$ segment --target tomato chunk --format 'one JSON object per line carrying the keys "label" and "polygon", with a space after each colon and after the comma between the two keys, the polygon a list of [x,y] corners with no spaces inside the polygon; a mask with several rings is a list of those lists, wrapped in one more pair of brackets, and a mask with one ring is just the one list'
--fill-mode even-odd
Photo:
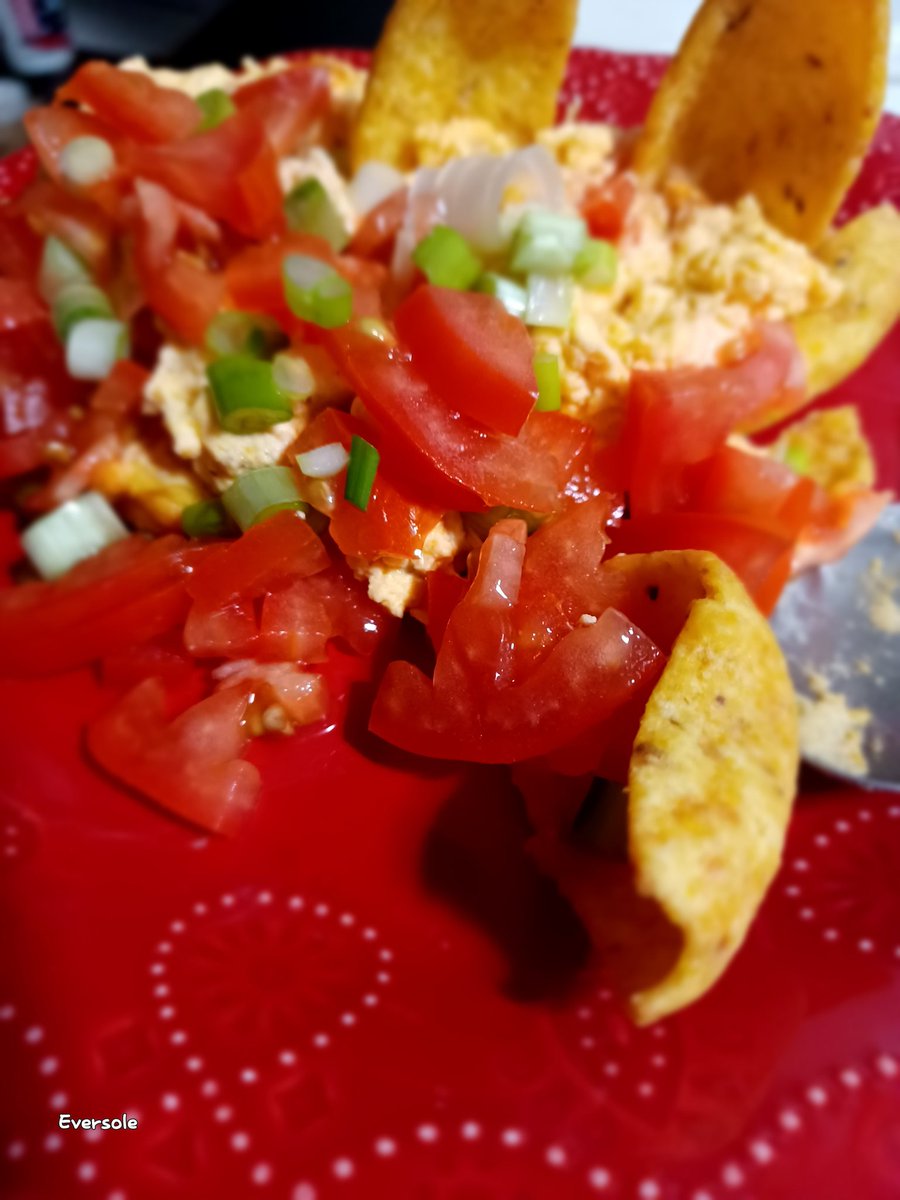
{"label": "tomato chunk", "polygon": [[637,191],[636,182],[632,176],[627,174],[617,174],[602,184],[588,188],[581,205],[581,211],[588,225],[589,231],[593,237],[616,241],[623,233],[630,209]]}
{"label": "tomato chunk", "polygon": [[194,100],[179,90],[161,86],[142,72],[124,70],[99,61],[85,63],[57,93],[58,99],[65,101],[74,100],[88,107],[103,120],[127,136],[150,142],[165,142],[185,138],[196,130],[201,120],[200,110]]}
{"label": "tomato chunk", "polygon": [[191,596],[211,608],[225,603],[235,597],[252,599],[294,579],[317,573],[328,566],[328,558],[325,549],[302,515],[296,511],[282,511],[253,527],[229,544],[210,547],[188,580],[188,590]]}
{"label": "tomato chunk", "polygon": [[533,366],[534,349],[526,327],[493,296],[458,291],[427,284],[416,288],[400,305],[394,314],[398,335],[412,354],[415,367],[449,408],[460,411],[482,425],[515,436],[520,431],[538,396]]}
{"label": "tomato chunk", "polygon": [[249,113],[261,123],[276,154],[282,156],[296,150],[314,129],[314,123],[323,116],[328,106],[329,94],[328,76],[324,70],[299,62],[288,68],[238,88],[233,95],[234,103],[239,110]]}
{"label": "tomato chunk", "polygon": [[248,690],[238,687],[227,688],[204,699],[169,722],[166,718],[167,700],[165,685],[158,677],[143,681],[88,727],[88,747],[95,760],[113,776],[181,818],[216,833],[234,834],[253,807],[259,790],[259,774],[255,766],[239,759],[248,739],[244,719],[248,703]]}
{"label": "tomato chunk", "polygon": [[450,617],[439,649],[432,681],[410,663],[391,663],[375,702],[370,723],[372,731],[404,749],[435,757],[484,762],[518,762],[560,749],[613,714],[640,691],[646,698],[666,659],[653,642],[616,609],[607,608],[593,624],[580,625],[561,636],[533,670],[519,670],[516,639],[523,606],[520,589],[526,552],[524,521],[501,521],[492,529],[483,548],[474,582]]}

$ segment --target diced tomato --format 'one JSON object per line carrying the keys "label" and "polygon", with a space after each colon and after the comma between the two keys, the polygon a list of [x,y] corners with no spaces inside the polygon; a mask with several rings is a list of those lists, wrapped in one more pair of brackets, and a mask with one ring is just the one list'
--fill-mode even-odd
{"label": "diced tomato", "polygon": [[258,770],[239,758],[248,740],[244,719],[248,703],[248,691],[237,686],[216,692],[168,722],[166,718],[167,696],[162,680],[150,677],[88,726],[88,747],[95,760],[113,776],[171,812],[212,832],[233,834],[255,804],[259,786]]}
{"label": "diced tomato", "polygon": [[274,660],[312,663],[325,661],[327,643],[332,631],[331,620],[322,595],[310,585],[313,579],[300,579],[269,593],[263,602],[260,626],[260,647],[261,657]]}
{"label": "diced tomato", "polygon": [[11,581],[9,568],[21,561],[23,553],[17,530],[14,514],[8,509],[0,510],[0,587],[8,586]]}
{"label": "diced tomato", "polygon": [[872,529],[884,509],[894,498],[891,492],[876,492],[863,488],[837,493],[827,493],[823,488],[816,488],[809,520],[801,533],[794,555],[794,570],[798,571],[835,561],[841,557]]}
{"label": "diced tomato", "polygon": [[602,184],[588,188],[581,205],[581,211],[587,223],[591,236],[613,241],[618,240],[624,230],[628,215],[637,190],[635,178],[629,174],[616,174]]}
{"label": "diced tomato", "polygon": [[796,538],[809,519],[815,488],[812,480],[799,476],[788,467],[765,456],[746,452],[730,446],[724,446],[711,457],[688,472],[688,507],[693,510],[727,514],[740,518],[771,523],[788,538]]}
{"label": "diced tomato", "polygon": [[114,229],[110,217],[88,199],[65,191],[50,179],[37,179],[23,194],[19,201],[22,211],[27,214],[34,228],[43,236],[52,234],[57,237],[82,258],[93,275],[103,282],[109,277],[112,258],[112,241]]}
{"label": "diced tomato", "polygon": [[233,100],[237,108],[252,115],[263,126],[276,155],[282,156],[296,151],[315,130],[315,124],[324,114],[328,106],[330,93],[327,72],[303,63],[297,63],[286,69],[244,85],[233,92]]}
{"label": "diced tomato", "polygon": [[160,678],[165,687],[168,712],[173,716],[199,701],[208,691],[204,671],[183,651],[173,631],[164,641],[156,641],[126,648],[102,659],[101,672],[103,682],[126,691],[150,677]]}
{"label": "diced tomato", "polygon": [[21,279],[0,277],[0,332],[12,330],[37,322],[48,323],[48,309],[35,290],[33,285]]}
{"label": "diced tomato", "polygon": [[277,174],[277,162],[262,125],[250,113],[238,113],[214,129],[165,146],[132,145],[125,161],[130,173],[153,180],[176,196],[248,237],[265,239],[284,230],[283,202]]}
{"label": "diced tomato", "polygon": [[495,297],[425,284],[415,289],[396,309],[395,319],[398,336],[412,354],[414,366],[448,407],[466,415],[483,426],[514,436],[518,434],[538,398],[533,366],[534,349],[528,331],[520,320],[510,314]]}
{"label": "diced tomato", "polygon": [[426,579],[427,603],[427,617],[426,626],[429,638],[435,651],[439,651],[452,613],[465,596],[471,582],[451,571],[441,571],[430,572]]}
{"label": "diced tomato", "polygon": [[327,568],[328,558],[324,546],[298,511],[282,511],[253,527],[232,543],[210,547],[195,568],[188,581],[190,596],[212,609],[234,598],[253,599],[295,579],[316,573]]}
{"label": "diced tomato", "polygon": [[134,250],[134,263],[144,296],[154,312],[166,322],[183,341],[202,346],[208,325],[221,305],[224,291],[224,278],[177,248],[176,241],[181,215],[177,202],[165,189],[149,181],[138,179],[135,185],[137,208]]}
{"label": "diced tomato", "polygon": [[552,511],[561,504],[562,474],[559,462],[552,456],[534,454],[525,439],[490,432],[451,409],[438,397],[405,357],[381,341],[352,328],[333,331],[326,341],[340,369],[365,404],[381,431],[380,449],[394,477],[408,480],[410,491],[428,505],[440,509],[482,510],[486,505],[502,505],[532,511]]}
{"label": "diced tomato", "polygon": [[635,371],[632,376],[622,449],[630,471],[630,500],[632,513],[659,513],[685,502],[684,468],[711,456],[723,445],[728,434],[755,415],[781,403],[784,395],[796,393],[798,352],[792,332],[785,326],[765,324],[758,327],[756,346],[744,357],[721,367],[681,368],[669,371]]}
{"label": "diced tomato", "polygon": [[[24,116],[24,122],[32,143],[46,172],[56,183],[73,190],[61,173],[60,156],[66,145],[75,138],[88,136],[100,138],[110,144],[118,160],[120,149],[120,138],[116,131],[93,114],[58,104],[33,108]],[[88,198],[112,217],[116,217],[127,182],[119,170],[114,170],[111,177],[91,185],[80,185],[74,189],[80,195]]]}
{"label": "diced tomato", "polygon": [[559,466],[558,478],[561,484],[561,500],[563,505],[582,503],[598,496],[623,493],[626,485],[626,473],[620,447],[603,443],[595,430],[560,411],[543,412],[533,411],[528,418],[519,437],[536,457],[555,459]]}
{"label": "diced tomato", "polygon": [[790,574],[795,541],[771,522],[752,521],[729,515],[691,512],[671,512],[632,517],[610,527],[611,543],[608,554],[683,549],[708,550],[716,554],[736,572],[761,610],[767,614],[772,611]]}
{"label": "diced tomato", "polygon": [[9,205],[0,205],[0,275],[8,279],[21,279],[33,285],[37,277],[42,251],[42,241],[24,216],[20,213],[11,211]]}
{"label": "diced tomato", "polygon": [[646,696],[666,660],[656,646],[621,613],[608,608],[594,624],[580,626],[563,635],[534,670],[517,673],[516,637],[523,610],[519,591],[526,554],[524,521],[501,521],[492,529],[482,549],[475,581],[451,616],[436,660],[433,681],[409,663],[395,662],[389,666],[375,702],[370,723],[373,732],[404,749],[434,757],[486,762],[517,762],[559,749],[615,712],[640,690]]}
{"label": "diced tomato", "polygon": [[[71,379],[66,372],[61,346],[47,318],[30,289],[20,294],[16,289],[21,286],[16,281],[0,280],[0,389],[0,479],[12,477],[46,463],[48,443],[69,443],[74,422],[69,408],[83,400],[86,388]],[[14,325],[19,316],[28,317],[28,324]]]}
{"label": "diced tomato", "polygon": [[221,604],[211,605],[195,599],[187,616],[184,628],[184,645],[192,655],[199,658],[210,657],[235,658],[249,657],[254,654],[258,637],[258,625],[253,601],[234,597]]}
{"label": "diced tomato", "polygon": [[408,192],[407,188],[400,188],[378,204],[367,213],[354,234],[349,245],[349,252],[363,258],[387,262],[392,251],[394,242],[403,220],[407,206]]}
{"label": "diced tomato", "polygon": [[129,137],[148,142],[166,142],[186,138],[196,130],[201,120],[201,113],[195,101],[179,90],[161,86],[143,72],[124,70],[97,60],[83,65],[56,94],[60,101],[76,101],[92,110],[99,118]]}
{"label": "diced tomato", "polygon": [[[362,511],[344,498],[346,471],[342,471],[331,480],[335,495],[335,507],[330,516],[329,534],[346,556],[374,559],[382,556],[409,557],[422,549],[427,536],[443,516],[443,510],[430,509],[414,503],[396,487],[389,471],[379,465],[366,510]],[[378,437],[361,421],[332,407],[324,410],[301,435],[299,446],[302,451],[337,442],[349,450],[354,433],[377,443]]]}
{"label": "diced tomato", "polygon": [[115,544],[72,569],[59,582],[23,585],[0,596],[0,659],[6,672],[17,675],[38,675],[73,669],[137,644],[150,641],[182,622],[190,604],[184,582],[191,553],[182,538],[172,534],[150,543],[136,535]]}

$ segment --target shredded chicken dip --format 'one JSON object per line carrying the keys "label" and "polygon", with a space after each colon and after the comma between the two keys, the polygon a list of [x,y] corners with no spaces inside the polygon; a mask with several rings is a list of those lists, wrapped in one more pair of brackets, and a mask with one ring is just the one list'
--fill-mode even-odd
{"label": "shredded chicken dip", "polygon": [[[834,304],[842,294],[840,281],[803,246],[768,224],[755,200],[748,196],[732,206],[709,203],[688,181],[676,178],[654,192],[633,177],[634,197],[618,247],[618,266],[614,285],[604,292],[576,286],[569,328],[531,330],[536,349],[559,355],[563,411],[612,436],[618,429],[632,369],[715,365],[732,353],[757,319],[781,319]],[[292,418],[256,434],[227,433],[218,426],[206,377],[205,352],[170,341],[163,345],[144,393],[144,413],[160,421],[168,439],[164,466],[133,445],[99,474],[98,486],[108,494],[142,504],[152,525],[174,524],[186,497],[221,492],[244,471],[285,461],[294,442],[318,410],[334,402],[347,409],[352,402],[326,361],[311,349],[308,364],[316,385],[310,397],[295,404]],[[322,185],[351,234],[363,215],[355,207],[346,157],[347,132],[364,94],[367,73],[333,57],[319,54],[314,60],[327,71],[332,99],[314,145],[305,144],[279,160],[279,179],[284,193],[312,177]],[[428,574],[466,551],[466,534],[459,513],[452,512],[434,526],[416,558],[405,560],[351,560],[353,571],[368,584],[369,595],[395,615],[417,609]],[[559,167],[567,202],[574,211],[588,190],[627,168],[628,140],[612,125],[569,122],[540,133],[538,140]],[[506,135],[481,118],[420,125],[415,139],[420,167],[436,167],[466,155],[504,155],[515,149]],[[284,70],[288,60],[245,61],[237,72],[215,63],[185,71],[151,68],[137,57],[121,65],[195,97],[215,87],[229,93],[243,83]],[[329,488],[310,486],[307,501],[328,513]]]}

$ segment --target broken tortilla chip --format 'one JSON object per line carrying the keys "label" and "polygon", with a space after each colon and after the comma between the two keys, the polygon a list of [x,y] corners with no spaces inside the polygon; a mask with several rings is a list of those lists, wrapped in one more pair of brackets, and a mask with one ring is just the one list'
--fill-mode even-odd
{"label": "broken tortilla chip", "polygon": [[534,855],[582,919],[612,976],[628,994],[635,1021],[644,1025],[685,1007],[709,989],[738,950],[779,866],[795,790],[799,758],[796,701],[787,668],[772,631],[733,572],[711,553],[684,551],[615,557],[603,569],[621,576],[635,594],[650,592],[662,608],[677,598],[686,605],[686,617],[666,667],[647,704],[635,741],[628,775],[626,859],[603,846],[538,834],[532,844]]}
{"label": "broken tortilla chip", "polygon": [[827,230],[861,164],[879,118],[884,95],[890,19],[889,0],[856,0],[848,5],[827,0],[706,0],[695,18],[657,92],[635,150],[635,168],[654,182],[672,168],[685,168],[714,201],[732,201],[749,192],[757,197],[770,221],[791,236],[815,246]]}
{"label": "broken tortilla chip", "polygon": [[577,12],[577,0],[396,0],[373,56],[371,76],[350,148],[354,167],[368,160],[381,160],[404,170],[416,165],[413,132],[423,122],[444,122],[455,117],[481,117],[522,144],[532,141],[537,130],[553,124],[557,94],[565,67]]}
{"label": "broken tortilla chip", "polygon": [[806,365],[808,394],[812,398],[835,386],[866,361],[900,316],[900,273],[894,265],[900,261],[900,213],[892,205],[886,204],[870,210],[828,235],[817,249],[817,255],[843,283],[845,291],[834,306],[795,317],[791,324]]}

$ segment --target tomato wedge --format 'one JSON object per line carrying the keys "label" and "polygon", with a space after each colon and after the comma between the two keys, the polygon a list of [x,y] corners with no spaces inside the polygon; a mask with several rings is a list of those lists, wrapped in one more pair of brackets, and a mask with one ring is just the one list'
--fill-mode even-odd
{"label": "tomato wedge", "polygon": [[169,722],[166,718],[168,694],[160,678],[150,678],[139,684],[107,712],[88,725],[88,751],[111,775],[180,817],[215,833],[234,834],[255,804],[259,788],[258,768],[239,759],[248,739],[245,720],[249,690],[237,687],[228,688],[207,697]]}
{"label": "tomato wedge", "polygon": [[131,174],[152,179],[176,196],[249,237],[261,239],[270,237],[284,230],[283,201],[278,179],[276,158],[262,124],[250,113],[238,112],[213,130],[165,145],[131,145],[126,156],[126,166]]}
{"label": "tomato wedge", "polygon": [[623,440],[623,453],[629,465],[630,500],[632,513],[659,513],[685,502],[684,468],[711,456],[723,445],[729,433],[769,408],[777,407],[803,384],[797,373],[798,353],[793,334],[786,326],[763,324],[757,328],[757,346],[746,356],[722,367],[682,368],[669,371],[635,371],[632,377]]}
{"label": "tomato wedge", "polygon": [[317,573],[328,566],[328,556],[321,542],[299,511],[282,511],[253,527],[231,543],[209,547],[188,580],[188,590],[191,596],[209,609],[222,606],[234,598],[252,599],[294,579]]}
{"label": "tomato wedge", "polygon": [[373,707],[370,730],[403,749],[433,757],[481,762],[518,762],[560,749],[613,714],[639,692],[646,697],[664,665],[665,656],[629,619],[614,609],[607,609],[594,624],[580,626],[561,636],[534,670],[521,674],[516,671],[516,630],[521,613],[519,590],[526,553],[524,521],[502,521],[493,527],[482,550],[475,581],[448,620],[431,681],[414,665],[396,661],[389,666]]}
{"label": "tomato wedge", "polygon": [[282,156],[299,149],[308,134],[314,131],[314,124],[327,110],[330,92],[327,73],[322,69],[301,63],[238,88],[233,94],[233,101],[239,110],[250,114],[261,123],[276,154]]}
{"label": "tomato wedge", "polygon": [[563,467],[553,456],[534,454],[524,433],[519,439],[486,430],[458,412],[447,407],[415,369],[407,356],[352,327],[335,331],[325,339],[340,369],[362,400],[381,430],[381,448],[394,477],[409,480],[410,490],[426,504],[442,510],[480,511],[487,505],[503,505],[530,511],[549,512],[559,507],[565,484]]}
{"label": "tomato wedge", "polygon": [[181,623],[190,605],[184,581],[192,553],[181,537],[172,534],[150,542],[135,534],[78,565],[57,582],[27,584],[0,595],[0,659],[6,672],[15,675],[40,675],[73,669],[140,643],[150,641]]}
{"label": "tomato wedge", "polygon": [[123,70],[104,62],[92,61],[83,65],[57,92],[57,99],[64,101],[75,101],[86,106],[116,130],[139,141],[165,142],[186,138],[198,128],[202,115],[195,101],[181,91],[159,85],[143,72]]}
{"label": "tomato wedge", "polygon": [[765,456],[746,452],[726,445],[687,474],[689,491],[688,507],[694,510],[728,514],[739,518],[770,523],[788,538],[796,538],[808,522],[817,486],[811,479],[799,476],[787,466]]}
{"label": "tomato wedge", "polygon": [[533,366],[534,349],[526,327],[493,296],[454,290],[427,284],[416,288],[396,309],[395,322],[399,338],[411,352],[415,368],[451,409],[458,410],[483,426],[514,436],[518,434],[537,400],[537,390]]}

